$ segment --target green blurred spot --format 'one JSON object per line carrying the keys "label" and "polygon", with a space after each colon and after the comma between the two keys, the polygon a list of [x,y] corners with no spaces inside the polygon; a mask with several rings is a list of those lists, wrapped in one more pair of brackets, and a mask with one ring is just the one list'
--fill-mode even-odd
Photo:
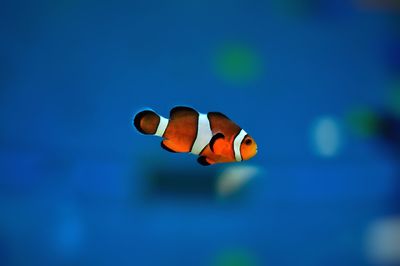
{"label": "green blurred spot", "polygon": [[216,68],[217,74],[225,80],[231,82],[238,84],[247,83],[256,80],[260,76],[261,72],[261,61],[259,57],[254,50],[250,48],[243,45],[233,44],[224,46],[217,55],[216,60]]}
{"label": "green blurred spot", "polygon": [[226,250],[221,253],[217,258],[214,264],[212,265],[217,266],[253,266],[260,265],[256,262],[256,258],[251,254],[247,251],[242,249],[236,249],[232,250]]}
{"label": "green blurred spot", "polygon": [[358,107],[350,112],[347,117],[347,121],[352,129],[353,129],[355,133],[361,136],[366,136],[366,137],[375,135],[379,133],[380,127],[380,120],[378,115],[370,109],[366,107]]}
{"label": "green blurred spot", "polygon": [[389,109],[398,117],[400,117],[400,81],[397,81],[394,85],[390,93],[389,92],[389,97],[388,101]]}

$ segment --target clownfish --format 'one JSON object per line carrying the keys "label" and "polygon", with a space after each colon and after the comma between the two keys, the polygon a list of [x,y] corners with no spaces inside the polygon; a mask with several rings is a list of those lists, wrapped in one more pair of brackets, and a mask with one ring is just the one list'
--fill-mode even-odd
{"label": "clownfish", "polygon": [[134,116],[133,124],[140,133],[148,135],[155,135],[163,138],[161,145],[162,148],[170,152],[181,153],[191,153],[199,156],[197,160],[200,164],[205,166],[217,163],[234,162],[238,162],[249,159],[256,155],[257,151],[257,145],[252,137],[225,115],[219,112],[210,112],[206,114],[200,113],[189,107],[178,106],[171,109],[169,119],[162,117],[152,110],[145,110],[138,113]]}

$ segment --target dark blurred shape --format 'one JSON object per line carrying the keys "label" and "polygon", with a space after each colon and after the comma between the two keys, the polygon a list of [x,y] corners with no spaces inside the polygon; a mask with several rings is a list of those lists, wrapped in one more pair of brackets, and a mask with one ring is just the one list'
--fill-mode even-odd
{"label": "dark blurred shape", "polygon": [[[389,42],[387,50],[387,56],[386,54],[387,60],[387,66],[389,71],[395,75],[398,75],[400,72],[400,36],[395,36],[397,37],[392,37],[393,39]],[[399,10],[400,12],[400,7]]]}
{"label": "dark blurred shape", "polygon": [[389,145],[396,154],[400,154],[400,118],[395,115],[391,112],[387,110],[381,111],[375,111],[365,108],[361,109],[357,109],[351,112],[348,118],[351,127],[358,135],[363,136],[375,136],[381,139],[389,144]]}
{"label": "dark blurred shape", "polygon": [[144,167],[145,188],[144,192],[144,196],[149,199],[165,198],[174,198],[186,200],[189,199],[214,199],[215,195],[215,186],[217,178],[217,167],[191,166],[173,164],[175,165],[170,165],[163,163],[151,163],[147,162]]}
{"label": "dark blurred shape", "polygon": [[381,135],[386,142],[393,148],[394,148],[397,155],[400,155],[400,118],[395,116],[391,113],[384,113],[381,117],[381,132],[380,130]]}
{"label": "dark blurred shape", "polygon": [[365,9],[371,10],[375,10],[394,11],[400,11],[400,2],[397,0],[355,0],[358,6]]}
{"label": "dark blurred shape", "polygon": [[262,71],[262,61],[259,54],[252,48],[248,45],[233,42],[224,44],[218,51],[216,58],[215,67],[217,75],[224,80],[230,83],[237,85],[244,85],[259,79]]}
{"label": "dark blurred shape", "polygon": [[357,107],[352,110],[347,116],[347,122],[349,123],[350,127],[357,135],[366,137],[367,136],[372,136],[378,134],[381,129],[381,122],[379,116],[371,108],[365,107]]}
{"label": "dark blurred shape", "polygon": [[397,162],[397,175],[394,181],[393,186],[393,192],[390,198],[390,205],[395,213],[398,214],[400,213],[400,117],[396,116],[391,113],[387,112],[382,115],[381,120],[381,132],[380,136],[386,144],[389,149],[389,151],[393,153],[394,157],[394,161]]}
{"label": "dark blurred shape", "polygon": [[224,250],[219,254],[217,256],[214,263],[213,262],[212,266],[255,266],[260,265],[257,260],[255,256],[249,250],[242,248],[238,248],[234,249],[228,249]]}
{"label": "dark blurred shape", "polygon": [[[380,111],[375,111],[368,109],[359,109],[352,112],[349,117],[350,126],[360,135],[374,137],[382,141],[394,157],[394,162],[400,162],[400,117],[394,113],[388,110]],[[397,176],[393,183],[393,193],[389,196],[391,209],[396,214],[400,212],[400,170],[397,168]],[[400,167],[398,163],[396,167]]]}

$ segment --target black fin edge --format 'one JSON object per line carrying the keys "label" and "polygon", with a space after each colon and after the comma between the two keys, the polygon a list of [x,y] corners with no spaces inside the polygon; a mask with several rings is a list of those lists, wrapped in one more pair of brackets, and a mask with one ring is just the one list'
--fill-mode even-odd
{"label": "black fin edge", "polygon": [[212,152],[214,152],[214,147],[213,147],[215,143],[215,141],[221,138],[225,138],[224,134],[220,133],[216,133],[218,134],[214,135],[210,141],[209,145]]}
{"label": "black fin edge", "polygon": [[204,166],[208,166],[211,164],[206,161],[206,157],[204,156],[199,156],[197,159],[197,161],[200,165]]}
{"label": "black fin edge", "polygon": [[151,110],[145,110],[136,114],[134,120],[134,125],[137,130],[141,133],[147,135],[151,135],[151,133],[147,133],[141,129],[140,124],[141,119],[146,115],[152,113],[150,114],[155,114],[155,112]]}
{"label": "black fin edge", "polygon": [[162,142],[161,143],[161,147],[165,150],[169,152],[176,153],[177,153],[177,152],[168,147]]}

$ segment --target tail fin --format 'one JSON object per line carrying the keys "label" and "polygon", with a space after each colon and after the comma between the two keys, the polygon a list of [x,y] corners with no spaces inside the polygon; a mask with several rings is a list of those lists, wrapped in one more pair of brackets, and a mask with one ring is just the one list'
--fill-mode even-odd
{"label": "tail fin", "polygon": [[161,119],[159,115],[153,111],[151,110],[145,110],[136,114],[135,118],[134,119],[134,125],[139,132],[143,134],[148,134],[146,135],[152,134],[152,135],[156,133]]}

